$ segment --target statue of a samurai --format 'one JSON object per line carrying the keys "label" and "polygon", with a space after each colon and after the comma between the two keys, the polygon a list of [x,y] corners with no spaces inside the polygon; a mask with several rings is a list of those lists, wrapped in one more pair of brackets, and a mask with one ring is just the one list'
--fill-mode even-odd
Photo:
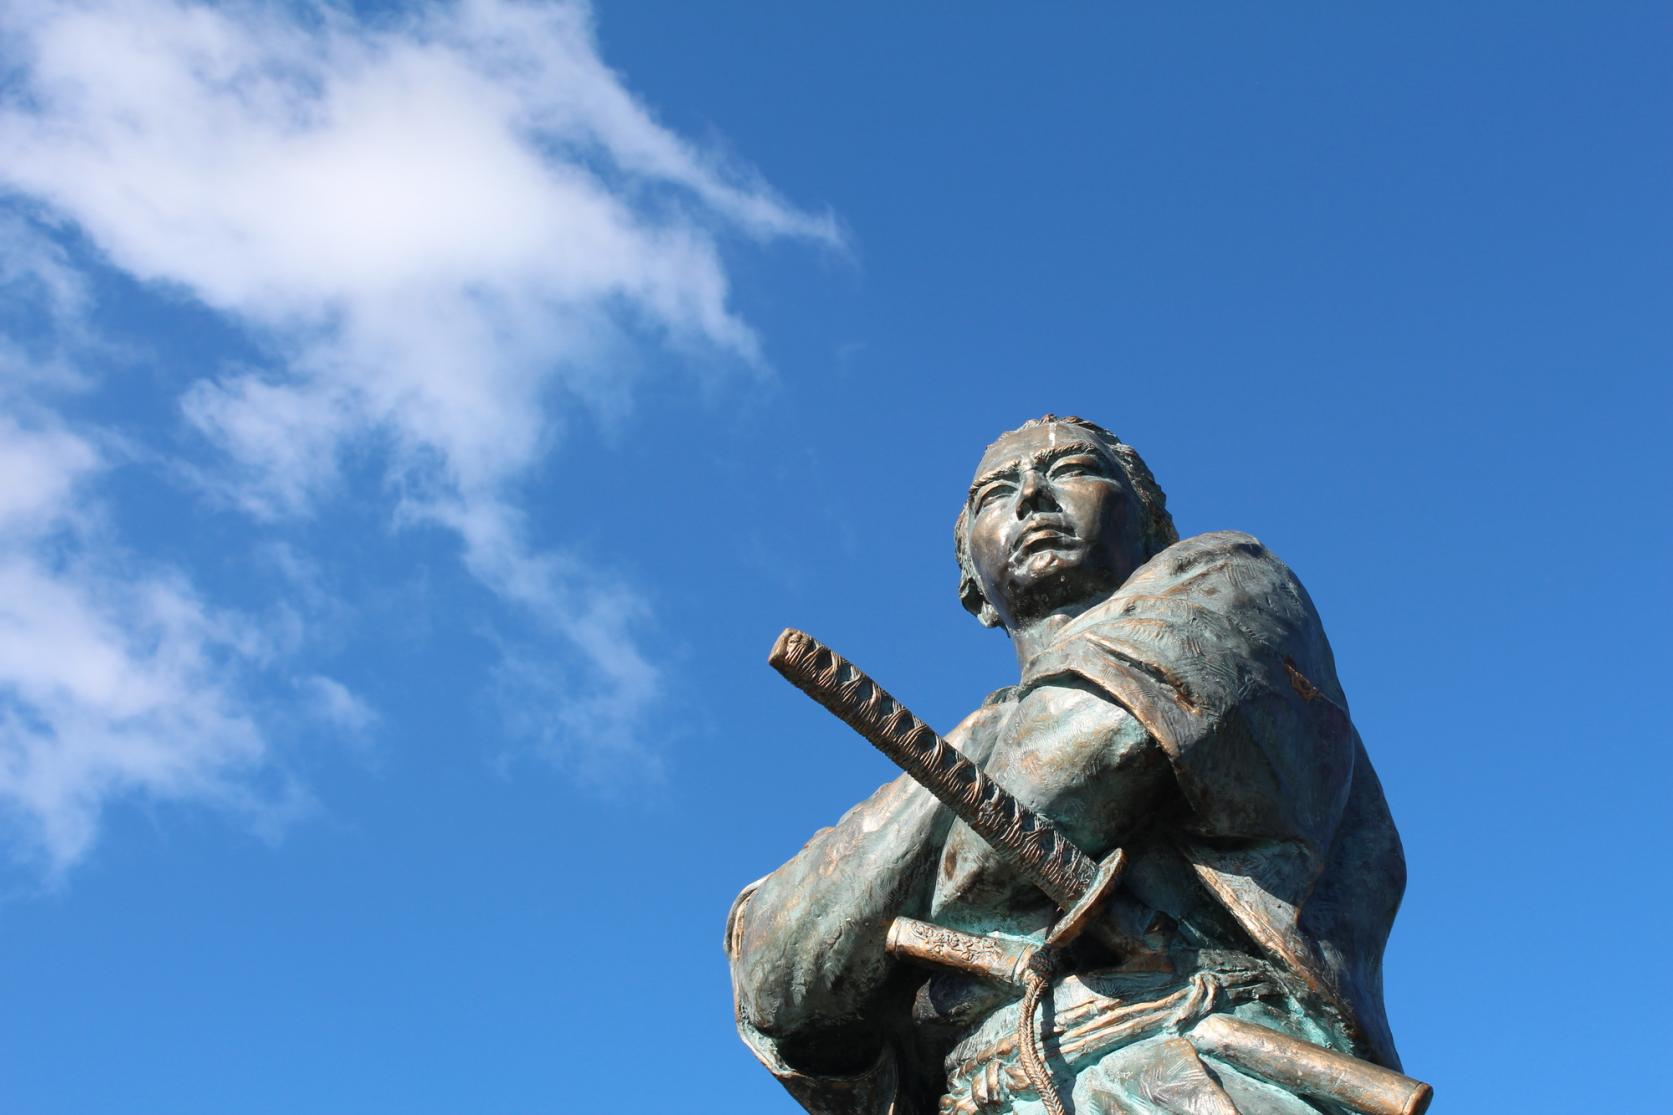
{"label": "statue of a samurai", "polygon": [[[1098,939],[1086,934],[1053,960],[1037,1014],[1022,1020],[1018,988],[959,968],[931,968],[891,954],[885,940],[897,916],[1019,945],[1041,942],[1060,915],[1054,903],[912,778],[902,775],[814,836],[792,860],[739,895],[726,927],[739,1029],[747,1044],[807,1111],[820,1115],[1016,1113],[1277,1115],[1355,1110],[1244,1069],[1188,1039],[1211,1016],[1226,1016],[1380,1066],[1400,1067],[1382,1000],[1381,954],[1405,884],[1404,856],[1378,780],[1351,720],[1318,613],[1293,572],[1248,534],[1219,531],[1180,541],[1158,485],[1137,453],[1095,423],[1047,415],[1003,435],[985,451],[954,527],[962,603],[985,625],[1003,627],[1018,653],[1020,682],[997,691],[945,738],[1093,858],[1125,849],[1125,870],[1100,914],[1115,928]],[[1019,1020],[1041,1037],[1050,1087],[1025,1070]]]}

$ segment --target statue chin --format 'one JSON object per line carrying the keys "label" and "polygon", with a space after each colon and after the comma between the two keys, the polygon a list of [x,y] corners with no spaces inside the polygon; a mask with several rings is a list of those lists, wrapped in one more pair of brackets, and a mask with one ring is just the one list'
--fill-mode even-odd
{"label": "statue chin", "polygon": [[1042,571],[1042,575],[1027,582],[1013,582],[1003,613],[1011,618],[1010,627],[1024,627],[1045,617],[1064,612],[1078,613],[1100,602],[1120,587],[1108,572],[1076,564],[1072,565],[1057,561]]}

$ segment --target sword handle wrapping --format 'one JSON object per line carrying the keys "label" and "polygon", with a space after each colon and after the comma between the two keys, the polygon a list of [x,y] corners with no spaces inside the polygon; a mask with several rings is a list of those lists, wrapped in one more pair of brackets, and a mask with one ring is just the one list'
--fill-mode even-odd
{"label": "sword handle wrapping", "polygon": [[1081,851],[1050,821],[1025,807],[860,670],[809,634],[788,628],[776,640],[768,660],[776,671],[851,727],[923,785],[1064,909],[1072,908],[1097,878],[1098,865]]}

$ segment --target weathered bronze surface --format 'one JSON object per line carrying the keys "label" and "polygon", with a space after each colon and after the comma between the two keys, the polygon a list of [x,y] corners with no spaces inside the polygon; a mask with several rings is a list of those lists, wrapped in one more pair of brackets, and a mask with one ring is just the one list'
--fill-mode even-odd
{"label": "weathered bronze surface", "polygon": [[[803,632],[788,629],[781,634],[769,655],[769,664],[879,748],[987,842],[990,847],[1067,911],[1047,938],[1053,946],[1069,943],[1089,921],[1096,903],[1119,878],[1126,856],[1118,849],[1103,866],[1082,852],[1048,819],[1026,807],[847,660]],[[1129,953],[1141,950],[1143,944],[1100,921],[1101,936],[1114,948]]]}
{"label": "weathered bronze surface", "polygon": [[1210,1015],[1191,1029],[1188,1038],[1199,1051],[1219,1057],[1273,1081],[1312,1096],[1340,1101],[1354,1110],[1373,1115],[1422,1115],[1432,1099],[1432,1087],[1412,1078],[1288,1036],[1271,1029],[1223,1015]]}
{"label": "weathered bronze surface", "polygon": [[814,837],[792,861],[738,896],[727,929],[740,1034],[805,1109],[818,1115],[932,1112],[1224,1113],[1258,1115],[1334,1111],[1410,1115],[1428,1104],[1428,1087],[1401,1074],[1381,1002],[1381,952],[1404,885],[1404,860],[1374,772],[1349,718],[1321,622],[1296,577],[1250,536],[1225,532],[1178,541],[1160,489],[1136,452],[1093,423],[1047,416],[1000,437],[983,456],[954,529],[962,603],[985,624],[1006,629],[1022,672],[942,740],[856,669],[809,637],[789,631],[774,648],[774,664],[908,771]]}

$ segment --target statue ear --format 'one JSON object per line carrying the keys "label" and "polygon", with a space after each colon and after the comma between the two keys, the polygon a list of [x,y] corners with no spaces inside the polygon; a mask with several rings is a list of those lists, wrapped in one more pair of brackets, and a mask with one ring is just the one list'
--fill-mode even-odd
{"label": "statue ear", "polygon": [[974,577],[967,575],[961,579],[960,590],[961,604],[970,612],[986,627],[998,627],[1003,622],[996,610],[986,599]]}
{"label": "statue ear", "polygon": [[961,509],[954,524],[955,549],[960,571],[958,591],[962,606],[988,628],[1001,626],[1002,621],[996,610],[985,599],[971,564],[967,548],[966,530],[968,525],[968,511]]}

